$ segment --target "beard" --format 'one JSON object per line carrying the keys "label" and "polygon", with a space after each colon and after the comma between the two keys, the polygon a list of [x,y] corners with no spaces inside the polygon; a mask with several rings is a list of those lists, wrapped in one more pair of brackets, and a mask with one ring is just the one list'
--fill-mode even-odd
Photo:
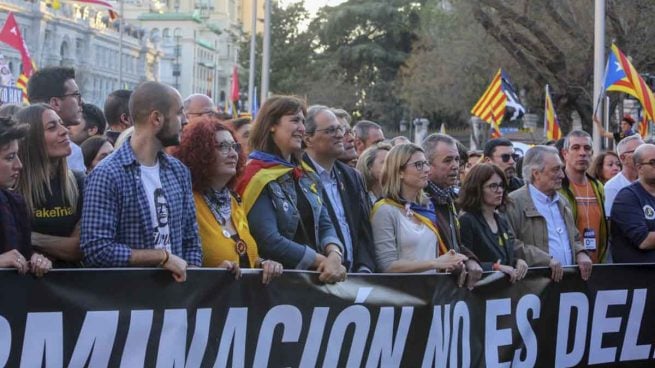
{"label": "beard", "polygon": [[180,135],[179,131],[177,132],[172,131],[171,126],[171,122],[167,119],[164,125],[164,128],[158,132],[156,136],[160,141],[163,147],[176,146],[180,144]]}

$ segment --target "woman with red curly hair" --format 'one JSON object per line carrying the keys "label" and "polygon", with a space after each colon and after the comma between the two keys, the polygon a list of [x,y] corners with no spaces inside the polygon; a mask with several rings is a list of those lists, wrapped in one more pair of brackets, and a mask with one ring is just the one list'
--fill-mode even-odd
{"label": "woman with red curly hair", "polygon": [[266,285],[274,277],[279,276],[282,272],[282,265],[276,261],[259,259],[257,245],[250,232],[247,219],[242,207],[240,199],[232,190],[233,186],[243,167],[245,159],[241,152],[240,144],[235,142],[232,132],[220,123],[211,121],[202,121],[186,127],[183,137],[175,155],[191,170],[193,194],[196,207],[197,219],[203,252],[203,267],[222,267],[232,271],[238,278],[241,268],[263,268],[263,281]]}

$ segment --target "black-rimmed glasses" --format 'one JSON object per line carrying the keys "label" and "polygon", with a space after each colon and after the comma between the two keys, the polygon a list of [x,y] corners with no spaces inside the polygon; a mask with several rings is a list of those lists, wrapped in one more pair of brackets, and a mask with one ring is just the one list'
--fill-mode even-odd
{"label": "black-rimmed glasses", "polygon": [[430,165],[429,161],[421,160],[419,161],[409,162],[404,165],[403,166],[403,167],[414,166],[418,171],[422,171],[425,167]]}
{"label": "black-rimmed glasses", "polygon": [[70,93],[59,96],[60,98],[73,97],[79,102],[80,102],[82,97],[80,92],[78,91],[76,92]]}

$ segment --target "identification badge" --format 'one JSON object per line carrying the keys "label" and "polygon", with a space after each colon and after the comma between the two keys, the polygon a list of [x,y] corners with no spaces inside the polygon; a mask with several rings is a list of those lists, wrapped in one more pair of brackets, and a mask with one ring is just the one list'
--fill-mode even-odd
{"label": "identification badge", "polygon": [[590,251],[594,251],[597,249],[595,232],[594,229],[590,228],[585,228],[583,234],[583,241],[584,249]]}

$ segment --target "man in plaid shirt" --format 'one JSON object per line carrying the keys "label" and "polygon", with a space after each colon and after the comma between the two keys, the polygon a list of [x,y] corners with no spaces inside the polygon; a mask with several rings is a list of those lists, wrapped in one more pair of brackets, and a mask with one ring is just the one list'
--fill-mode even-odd
{"label": "man in plaid shirt", "polygon": [[181,97],[175,89],[157,82],[145,82],[136,87],[129,100],[129,111],[135,127],[134,135],[115,152],[104,160],[88,175],[84,195],[85,200],[82,216],[81,246],[86,266],[96,267],[159,266],[171,271],[175,281],[185,281],[187,265],[201,266],[202,254],[199,239],[189,171],[181,162],[165,153],[162,148],[178,144],[183,114]]}

